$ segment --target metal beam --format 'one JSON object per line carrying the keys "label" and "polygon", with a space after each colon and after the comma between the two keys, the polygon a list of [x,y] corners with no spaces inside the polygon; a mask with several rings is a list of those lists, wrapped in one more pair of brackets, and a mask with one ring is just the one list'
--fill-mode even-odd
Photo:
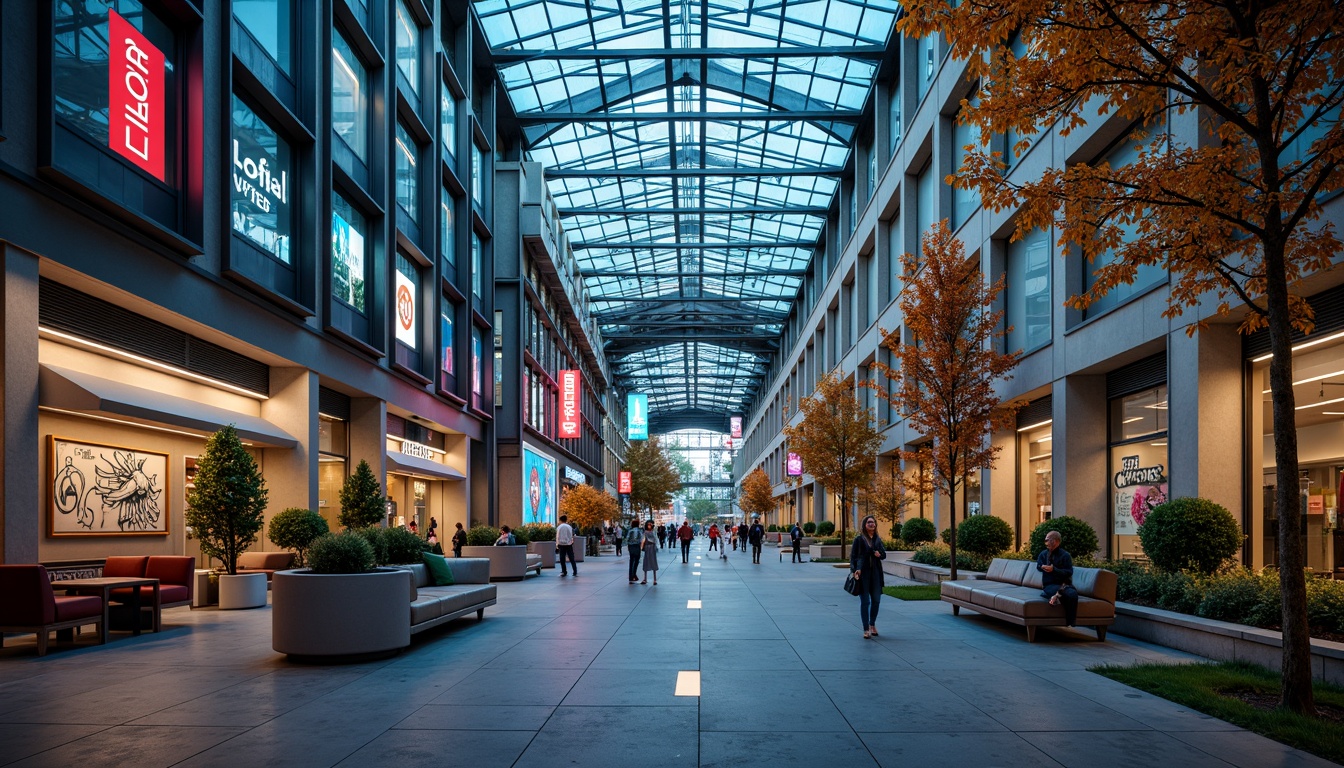
{"label": "metal beam", "polygon": [[855,124],[862,120],[863,112],[859,110],[776,110],[778,111],[718,112],[687,111],[683,112],[552,112],[526,113],[518,116],[517,121],[524,126],[560,123],[637,123],[661,121],[710,121],[733,122],[798,121],[833,122]]}
{"label": "metal beam", "polygon": [[820,240],[760,240],[734,241],[722,243],[706,242],[646,241],[576,241],[569,243],[572,250],[614,250],[650,248],[672,250],[711,250],[741,248],[793,248],[806,249],[818,247]]}
{"label": "metal beam", "polygon": [[803,269],[721,271],[708,270],[700,271],[682,271],[670,272],[619,270],[600,270],[580,271],[579,276],[585,278],[664,278],[703,277],[720,278],[781,276],[782,277],[806,277],[810,271]]}
{"label": "metal beam", "polygon": [[527,50],[507,49],[491,49],[490,55],[498,65],[532,61],[555,60],[631,60],[647,59],[660,60],[670,59],[691,60],[714,59],[757,59],[840,57],[873,60],[882,60],[887,53],[885,45],[860,45],[856,46],[799,46],[724,48],[668,48]]}
{"label": "metal beam", "polygon": [[652,297],[648,298],[640,297],[590,296],[588,301],[605,303],[632,302],[647,304],[686,303],[720,303],[743,302],[774,302],[793,303],[793,297],[787,296],[711,297]]}
{"label": "metal beam", "polygon": [[546,169],[543,174],[547,178],[657,178],[743,177],[757,176],[774,177],[817,176],[839,176],[845,173],[844,167],[819,166],[815,167],[783,167],[779,168],[753,167],[694,168],[660,169],[630,168],[600,169]]}
{"label": "metal beam", "polygon": [[581,207],[556,209],[561,218],[587,215],[598,216],[678,215],[765,215],[786,214],[826,216],[830,211],[829,207],[813,206],[745,206],[736,208],[675,207],[667,208],[609,208]]}

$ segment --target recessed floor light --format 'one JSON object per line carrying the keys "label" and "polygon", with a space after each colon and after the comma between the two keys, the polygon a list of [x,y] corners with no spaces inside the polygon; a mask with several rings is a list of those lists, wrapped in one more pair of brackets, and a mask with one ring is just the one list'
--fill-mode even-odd
{"label": "recessed floor light", "polygon": [[701,572],[697,571],[693,572],[693,575],[697,575],[697,576],[701,575]]}
{"label": "recessed floor light", "polygon": [[678,672],[677,680],[674,695],[680,697],[699,697],[701,685],[700,676],[700,671],[683,671]]}
{"label": "recessed floor light", "polygon": [[687,605],[687,609],[701,609],[702,605],[702,600],[688,600]]}

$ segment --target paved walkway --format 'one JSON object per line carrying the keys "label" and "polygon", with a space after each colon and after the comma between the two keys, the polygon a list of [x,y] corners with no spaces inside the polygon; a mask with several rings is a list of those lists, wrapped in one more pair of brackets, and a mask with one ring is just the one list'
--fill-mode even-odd
{"label": "paved walkway", "polygon": [[[471,618],[417,637],[411,649],[393,659],[359,665],[324,667],[291,664],[270,650],[269,608],[241,612],[177,609],[165,613],[165,633],[117,637],[106,648],[59,649],[39,661],[25,641],[0,650],[0,764],[30,766],[463,766],[732,766],[1227,766],[1314,766],[1328,763],[1085,671],[1088,665],[1195,658],[1113,635],[1100,645],[1089,631],[1048,630],[1031,646],[1019,628],[967,613],[955,618],[942,603],[883,600],[879,640],[862,640],[855,600],[841,591],[842,572],[827,565],[779,563],[776,550],[767,548],[758,567],[739,551],[726,563],[696,546],[701,565],[684,567],[669,549],[661,552],[665,568],[658,587],[627,586],[625,557],[585,561],[578,579],[556,574],[500,586],[500,604],[480,623]],[[700,697],[674,696],[679,672],[702,671]]]}

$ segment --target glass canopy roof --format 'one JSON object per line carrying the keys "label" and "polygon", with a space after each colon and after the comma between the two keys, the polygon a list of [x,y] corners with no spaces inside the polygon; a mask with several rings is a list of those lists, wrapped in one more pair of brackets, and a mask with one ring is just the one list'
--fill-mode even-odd
{"label": "glass canopy roof", "polygon": [[549,0],[489,0],[474,2],[504,86],[521,122],[531,159],[541,163],[574,247],[618,386],[648,394],[652,419],[724,421],[727,414],[746,410],[764,375],[819,239],[898,11],[898,2],[849,0],[609,0],[589,3]]}

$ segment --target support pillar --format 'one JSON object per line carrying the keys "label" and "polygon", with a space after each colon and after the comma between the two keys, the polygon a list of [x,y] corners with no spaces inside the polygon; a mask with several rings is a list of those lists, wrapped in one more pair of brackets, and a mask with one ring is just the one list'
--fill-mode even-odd
{"label": "support pillar", "polygon": [[38,426],[38,292],[39,260],[36,255],[8,243],[0,242],[5,268],[0,292],[3,300],[0,310],[0,330],[3,334],[3,347],[0,351],[0,369],[3,373],[3,393],[0,397],[0,445],[4,449],[0,465],[0,564],[38,563],[38,551],[45,518],[39,499],[39,455],[44,448]]}

